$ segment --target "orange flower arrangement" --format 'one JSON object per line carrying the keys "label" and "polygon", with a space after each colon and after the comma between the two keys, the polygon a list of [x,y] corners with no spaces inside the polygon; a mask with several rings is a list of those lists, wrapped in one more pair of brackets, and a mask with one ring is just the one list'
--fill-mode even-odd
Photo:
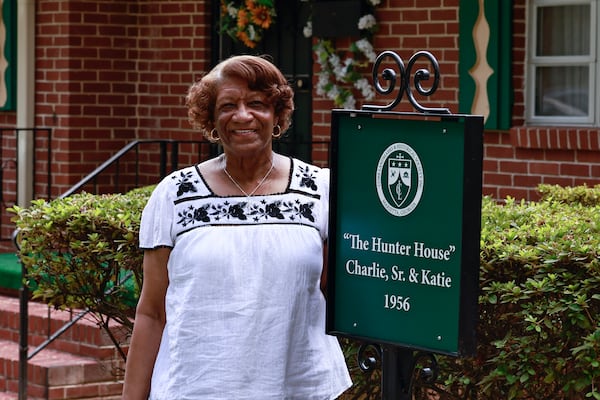
{"label": "orange flower arrangement", "polygon": [[221,0],[221,26],[220,31],[226,33],[236,40],[240,41],[250,48],[254,48],[260,41],[263,37],[265,31],[274,23],[276,15],[274,0]]}

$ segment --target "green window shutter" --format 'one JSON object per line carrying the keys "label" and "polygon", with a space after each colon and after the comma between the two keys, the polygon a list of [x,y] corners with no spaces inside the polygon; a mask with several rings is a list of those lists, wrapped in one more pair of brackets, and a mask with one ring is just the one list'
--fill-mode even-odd
{"label": "green window shutter", "polygon": [[16,0],[5,0],[1,2],[1,12],[0,31],[4,31],[0,38],[3,42],[0,46],[3,52],[0,56],[0,111],[13,111],[16,107],[16,61],[17,57],[16,50],[17,37],[16,39],[17,21]]}
{"label": "green window shutter", "polygon": [[485,129],[508,129],[511,125],[511,114],[513,99],[511,69],[512,71],[512,0],[460,0],[459,21],[459,112],[466,114],[483,114],[485,118]]}

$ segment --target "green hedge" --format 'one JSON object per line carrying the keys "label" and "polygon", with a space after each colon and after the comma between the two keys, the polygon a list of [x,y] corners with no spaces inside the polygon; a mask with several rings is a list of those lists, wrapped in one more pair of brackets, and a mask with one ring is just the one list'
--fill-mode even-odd
{"label": "green hedge", "polygon": [[509,198],[502,206],[486,197],[483,202],[482,215],[480,284],[481,288],[477,354],[475,358],[460,360],[443,358],[445,386],[453,395],[470,391],[484,399],[565,399],[600,398],[600,186],[567,188],[543,185],[538,188],[542,196],[539,202],[517,202]]}
{"label": "green hedge", "polygon": [[142,253],[139,249],[138,235],[141,212],[153,187],[147,187],[124,194],[98,195],[83,193],[52,201],[34,200],[29,208],[14,207],[8,210],[17,215],[13,219],[18,230],[19,258],[27,269],[27,274],[24,278],[31,290],[34,298],[60,309],[71,308],[87,309],[100,318],[106,316],[131,329],[133,316],[142,279]]}
{"label": "green hedge", "polygon": [[[509,198],[501,204],[487,197],[482,201],[482,214],[480,286],[480,320],[477,328],[478,344],[476,357],[470,358],[438,357],[441,367],[438,389],[444,398],[511,399],[600,399],[600,226],[600,186],[567,188],[543,185],[538,188],[542,198],[536,202],[515,201]],[[95,196],[84,194],[50,202],[37,201],[27,209],[15,208],[22,260],[29,268],[28,280],[37,284],[33,295],[58,307],[87,307],[99,313],[117,314],[114,318],[126,324],[133,309],[127,298],[133,289],[136,296],[141,280],[141,254],[137,247],[140,214],[152,188],[146,188],[123,195]],[[124,270],[133,272],[135,285],[128,289],[118,284]],[[357,375],[354,393],[373,383]],[[361,398],[379,398],[376,388]],[[349,354],[349,363],[354,371],[354,356]],[[345,350],[357,344],[344,341]]]}

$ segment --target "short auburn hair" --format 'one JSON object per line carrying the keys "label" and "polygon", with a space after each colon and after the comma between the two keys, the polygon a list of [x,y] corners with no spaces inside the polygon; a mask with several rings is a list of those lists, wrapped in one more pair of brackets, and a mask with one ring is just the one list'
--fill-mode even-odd
{"label": "short auburn hair", "polygon": [[238,78],[246,81],[250,90],[264,92],[267,96],[268,101],[273,105],[275,113],[279,120],[279,124],[282,134],[289,128],[294,107],[293,98],[293,90],[280,70],[263,56],[240,55],[231,57],[219,63],[209,72],[199,80],[190,86],[186,98],[186,105],[188,109],[188,119],[193,127],[200,130],[207,139],[211,131],[215,127],[214,123],[216,98],[221,83],[228,78]]}

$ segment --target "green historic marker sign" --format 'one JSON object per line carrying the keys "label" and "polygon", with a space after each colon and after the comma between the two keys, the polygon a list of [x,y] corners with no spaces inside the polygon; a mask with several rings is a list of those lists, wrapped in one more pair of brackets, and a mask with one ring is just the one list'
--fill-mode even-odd
{"label": "green historic marker sign", "polygon": [[334,110],[332,116],[331,181],[327,329],[329,333],[373,342],[384,343],[445,354],[460,355],[473,353],[475,349],[475,329],[478,312],[479,247],[481,216],[481,175],[483,118],[478,116],[454,115],[439,116],[357,111]]}

